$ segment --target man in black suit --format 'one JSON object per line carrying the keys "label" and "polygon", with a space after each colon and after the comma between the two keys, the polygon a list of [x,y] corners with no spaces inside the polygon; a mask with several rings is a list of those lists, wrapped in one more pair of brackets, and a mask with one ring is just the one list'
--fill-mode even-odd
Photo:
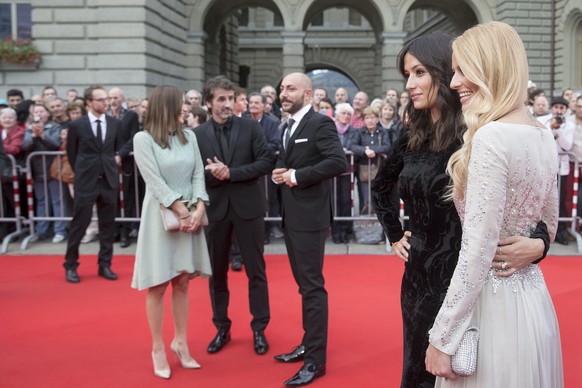
{"label": "man in black suit", "polygon": [[280,99],[283,111],[289,113],[289,118],[283,130],[283,143],[272,178],[276,183],[281,185],[283,226],[286,246],[292,271],[302,297],[303,324],[304,334],[301,344],[290,353],[275,356],[276,360],[284,362],[304,361],[304,366],[284,384],[288,386],[302,386],[325,374],[328,321],[328,308],[327,293],[324,286],[323,267],[325,243],[333,216],[332,211],[332,188],[331,179],[347,170],[348,166],[345,155],[338,137],[335,125],[330,118],[315,112],[311,107],[312,93],[312,82],[304,73],[291,73],[283,78],[280,87]]}
{"label": "man in black suit", "polygon": [[69,127],[67,142],[67,155],[70,163],[75,173],[74,190],[74,214],[71,223],[64,266],[66,270],[66,281],[77,284],[80,280],[76,268],[78,267],[79,245],[92,216],[92,206],[97,203],[99,227],[99,235],[100,247],[98,258],[99,269],[98,275],[109,280],[116,280],[117,276],[111,269],[113,249],[115,218],[119,185],[118,165],[115,160],[115,156],[118,146],[117,136],[121,126],[120,121],[106,115],[108,105],[106,92],[102,86],[94,85],[85,90],[84,96],[88,109],[88,114],[72,122]]}
{"label": "man in black suit", "polygon": [[197,137],[202,159],[206,161],[205,178],[210,204],[207,208],[209,223],[206,233],[213,274],[209,283],[214,323],[219,331],[208,347],[208,353],[215,353],[221,350],[231,337],[230,333],[231,321],[228,316],[229,292],[227,278],[229,255],[233,229],[245,261],[244,266],[249,283],[249,303],[252,316],[251,326],[254,337],[254,349],[257,354],[265,354],[269,347],[264,331],[270,319],[270,312],[265,264],[263,254],[265,197],[258,180],[270,171],[272,160],[258,122],[245,118],[241,118],[233,116],[234,94],[235,85],[223,76],[219,76],[206,81],[203,93],[204,100],[213,118],[194,130]]}

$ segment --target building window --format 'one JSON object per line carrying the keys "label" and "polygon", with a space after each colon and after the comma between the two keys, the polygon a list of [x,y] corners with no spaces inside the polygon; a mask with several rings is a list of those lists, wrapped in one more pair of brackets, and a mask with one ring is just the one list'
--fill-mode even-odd
{"label": "building window", "polygon": [[278,12],[274,12],[273,15],[273,26],[279,27],[283,27],[284,25],[283,19],[281,14]]}
{"label": "building window", "polygon": [[249,24],[249,8],[245,8],[241,9],[238,17],[239,25],[239,27],[247,27]]}
{"label": "building window", "polygon": [[311,25],[312,26],[323,26],[324,24],[324,15],[323,11],[318,13],[311,19],[310,23]]}
{"label": "building window", "polygon": [[362,16],[358,11],[351,9],[348,10],[349,14],[349,25],[352,26],[361,26],[362,24]]}
{"label": "building window", "polygon": [[32,30],[31,14],[32,8],[30,3],[0,2],[0,39],[4,40],[9,37],[20,39],[32,39],[31,28]]}

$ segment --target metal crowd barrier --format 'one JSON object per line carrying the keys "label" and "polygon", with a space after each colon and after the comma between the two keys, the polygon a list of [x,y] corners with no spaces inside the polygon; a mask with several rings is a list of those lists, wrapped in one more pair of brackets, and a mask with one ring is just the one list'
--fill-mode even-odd
{"label": "metal crowd barrier", "polygon": [[[28,217],[25,221],[28,226],[29,235],[24,238],[21,243],[21,250],[26,250],[31,242],[34,242],[36,234],[35,227],[35,223],[42,221],[72,221],[72,216],[67,215],[67,209],[69,204],[66,184],[59,185],[58,193],[61,204],[61,209],[60,214],[56,214],[50,215],[51,204],[49,199],[49,190],[48,185],[50,177],[45,174],[42,179],[45,198],[44,214],[47,216],[37,216],[34,202],[32,164],[33,159],[40,157],[43,171],[47,172],[49,165],[47,159],[54,156],[57,160],[58,176],[62,177],[62,166],[60,157],[66,153],[62,151],[36,151],[29,154],[26,160],[26,185],[27,195]],[[136,217],[125,217],[126,211],[124,207],[124,193],[121,168],[119,173],[120,187],[119,197],[120,203],[120,217],[115,218],[115,222],[138,222],[140,213],[138,194],[138,184],[137,167],[134,167],[134,176],[136,188]],[[92,218],[92,221],[97,221],[97,218]]]}
{"label": "metal crowd barrier", "polygon": [[[8,248],[10,243],[28,232],[28,228],[24,226],[25,221],[22,216],[20,202],[20,190],[19,177],[22,169],[17,164],[13,155],[6,154],[10,162],[11,178],[11,182],[3,182],[0,186],[1,193],[0,194],[0,223],[7,224],[14,223],[15,230],[13,232],[9,233],[4,236],[0,250],[0,254],[4,254],[8,252]],[[10,217],[6,214],[5,209],[9,205],[14,205],[14,216]],[[7,198],[8,197],[12,196],[12,204],[5,204],[5,193]]]}
{"label": "metal crowd barrier", "polygon": [[[578,159],[573,153],[567,152],[559,152],[559,156],[566,155],[569,157],[571,163],[573,163],[573,177],[572,208],[570,216],[562,215],[559,217],[559,221],[570,223],[569,233],[575,238],[577,245],[577,252],[582,254],[582,237],[579,232],[579,219],[577,209],[579,185],[578,187],[580,170]],[[561,189],[561,181],[559,176],[558,178],[558,185],[560,191]]]}
{"label": "metal crowd barrier", "polygon": [[[6,217],[5,212],[0,213],[0,222],[6,223],[10,222],[15,223],[16,231],[6,236],[3,241],[1,253],[6,253],[10,242],[22,235],[29,233],[23,240],[20,248],[25,251],[35,235],[35,223],[39,221],[70,221],[72,217],[66,215],[66,206],[61,206],[61,214],[49,216],[49,200],[45,201],[45,216],[41,217],[36,215],[36,211],[34,207],[31,163],[34,158],[41,158],[44,171],[47,171],[47,158],[64,155],[63,151],[45,151],[43,152],[33,152],[26,158],[26,169],[19,169],[14,158],[9,155],[12,164],[13,178],[12,183],[15,206],[15,217]],[[357,192],[355,170],[355,155],[349,151],[345,153],[349,160],[350,167],[347,173],[350,177],[350,189],[351,203],[350,216],[337,216],[337,194],[338,186],[336,177],[333,183],[333,194],[334,198],[333,207],[334,220],[341,221],[377,221],[376,215],[369,211],[365,214],[360,214],[355,208],[355,196]],[[562,215],[558,221],[570,223],[569,231],[576,239],[578,252],[582,254],[582,236],[577,232],[579,221],[577,210],[579,164],[572,153],[561,153],[569,156],[574,163],[573,204],[571,216]],[[133,178],[135,187],[135,204],[134,211],[135,217],[126,217],[125,198],[125,191],[123,186],[122,173],[120,168],[120,217],[116,217],[116,222],[139,222],[141,213],[139,171],[134,162]],[[27,191],[28,218],[23,218],[20,212],[19,183],[19,170],[26,172]],[[59,198],[62,203],[66,203],[65,199],[66,195],[65,185],[59,185]],[[404,212],[404,206],[400,200],[400,219],[402,223],[409,218]],[[265,221],[277,222],[282,220],[280,216],[272,217],[266,214]],[[46,198],[48,194],[48,176],[43,179],[43,187]],[[265,195],[268,200],[269,194],[267,186],[270,175],[265,175]],[[59,177],[62,173],[61,158],[57,158]],[[369,184],[368,190],[365,194],[368,199],[368,203],[371,203],[371,193]],[[391,252],[391,246],[387,242],[386,251]],[[371,168],[369,159],[367,168]]]}

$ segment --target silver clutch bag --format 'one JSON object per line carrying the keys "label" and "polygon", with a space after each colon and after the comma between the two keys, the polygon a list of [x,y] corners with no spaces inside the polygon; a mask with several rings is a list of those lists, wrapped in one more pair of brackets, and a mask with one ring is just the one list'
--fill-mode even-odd
{"label": "silver clutch bag", "polygon": [[456,374],[464,377],[473,375],[476,371],[479,334],[479,329],[475,327],[469,327],[463,335],[456,353],[451,357],[452,371]]}
{"label": "silver clutch bag", "polygon": [[165,231],[175,231],[179,230],[180,226],[180,222],[179,217],[172,209],[164,207],[161,203],[160,205],[160,209],[162,221]]}

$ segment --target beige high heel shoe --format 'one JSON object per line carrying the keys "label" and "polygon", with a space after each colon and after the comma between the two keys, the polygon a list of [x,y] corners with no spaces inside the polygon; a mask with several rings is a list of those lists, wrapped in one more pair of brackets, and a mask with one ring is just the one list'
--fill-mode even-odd
{"label": "beige high heel shoe", "polygon": [[[165,354],[164,352],[164,357],[162,361],[159,356],[157,359],[156,356],[154,352],[152,350],[152,357],[154,369],[154,374],[158,377],[165,379],[169,379],[171,375],[171,371],[166,359]],[[161,365],[165,360],[165,366],[161,366]]]}
{"label": "beige high heel shoe", "polygon": [[183,368],[192,369],[197,369],[201,368],[201,366],[197,361],[190,357],[189,361],[185,359],[185,355],[178,349],[178,346],[173,340],[170,346],[171,350],[175,352],[176,355],[180,361]]}

